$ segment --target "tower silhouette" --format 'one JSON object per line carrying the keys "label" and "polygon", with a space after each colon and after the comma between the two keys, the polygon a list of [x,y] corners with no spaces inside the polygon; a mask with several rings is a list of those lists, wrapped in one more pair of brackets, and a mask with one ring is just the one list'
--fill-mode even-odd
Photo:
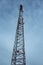
{"label": "tower silhouette", "polygon": [[11,63],[11,65],[26,65],[25,56],[25,50],[24,37],[24,28],[23,15],[23,8],[22,4],[20,5],[19,14],[18,21],[16,31],[16,33],[14,45],[12,56]]}

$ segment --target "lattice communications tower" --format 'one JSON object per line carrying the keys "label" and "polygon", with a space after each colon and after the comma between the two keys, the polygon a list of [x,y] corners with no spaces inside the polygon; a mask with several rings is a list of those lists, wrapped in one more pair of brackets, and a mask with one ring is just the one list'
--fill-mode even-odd
{"label": "lattice communications tower", "polygon": [[19,14],[18,21],[17,25],[16,34],[14,45],[13,52],[12,54],[11,65],[26,65],[25,57],[25,53],[24,40],[24,28],[23,15],[23,7],[24,6],[20,5]]}

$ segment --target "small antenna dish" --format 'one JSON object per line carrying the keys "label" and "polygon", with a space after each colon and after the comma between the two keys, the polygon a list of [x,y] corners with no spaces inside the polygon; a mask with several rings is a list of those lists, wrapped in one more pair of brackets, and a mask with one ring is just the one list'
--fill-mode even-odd
{"label": "small antenna dish", "polygon": [[22,3],[20,6],[20,11],[24,10],[23,9]]}

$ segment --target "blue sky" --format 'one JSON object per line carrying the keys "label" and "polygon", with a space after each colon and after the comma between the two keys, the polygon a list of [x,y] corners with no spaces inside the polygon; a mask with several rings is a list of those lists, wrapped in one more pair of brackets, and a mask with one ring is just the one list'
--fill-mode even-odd
{"label": "blue sky", "polygon": [[19,6],[22,2],[24,10],[23,16],[24,20],[24,28],[25,42],[25,46],[26,60],[26,65],[43,65],[43,0],[0,0],[0,65],[10,65],[11,61],[12,51],[14,43],[15,37],[16,27],[18,19],[19,11]]}

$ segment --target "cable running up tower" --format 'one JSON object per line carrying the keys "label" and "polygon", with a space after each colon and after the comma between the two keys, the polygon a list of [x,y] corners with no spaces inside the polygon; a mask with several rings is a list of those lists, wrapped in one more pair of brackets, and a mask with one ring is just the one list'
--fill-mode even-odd
{"label": "cable running up tower", "polygon": [[23,6],[21,5],[20,4],[19,15],[17,26],[16,33],[15,42],[12,55],[11,64],[12,65],[26,65],[25,57],[25,53],[24,40],[24,28],[23,15]]}

